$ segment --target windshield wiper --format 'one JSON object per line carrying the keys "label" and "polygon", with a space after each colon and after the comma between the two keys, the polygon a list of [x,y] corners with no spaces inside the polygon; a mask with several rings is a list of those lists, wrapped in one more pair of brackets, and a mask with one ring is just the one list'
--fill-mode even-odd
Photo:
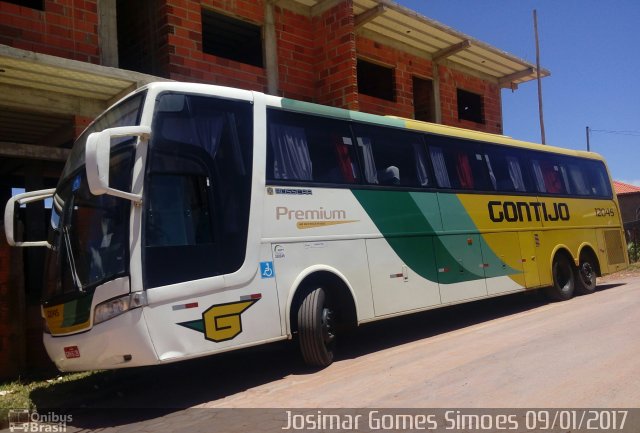
{"label": "windshield wiper", "polygon": [[84,292],[78,275],[74,257],[71,246],[71,242],[69,234],[69,226],[63,226],[61,232],[62,230],[63,238],[65,243],[67,260],[68,260],[73,282],[76,287],[80,292]]}

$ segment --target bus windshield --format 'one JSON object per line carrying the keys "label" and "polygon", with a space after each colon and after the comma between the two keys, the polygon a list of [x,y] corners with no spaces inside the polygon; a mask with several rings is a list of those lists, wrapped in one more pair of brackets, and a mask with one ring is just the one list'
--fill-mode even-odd
{"label": "bus windshield", "polygon": [[[137,94],[106,112],[87,129],[75,143],[54,196],[48,240],[51,245],[47,258],[46,268],[47,282],[44,295],[45,302],[61,296],[68,297],[93,288],[98,284],[128,273],[128,217],[130,209],[129,201],[106,195],[94,196],[89,190],[84,169],[86,139],[91,133],[118,126],[132,126],[139,123],[144,94]],[[116,188],[126,190],[130,188],[131,174],[135,152],[133,138],[126,137],[114,141],[110,169],[110,182]]]}

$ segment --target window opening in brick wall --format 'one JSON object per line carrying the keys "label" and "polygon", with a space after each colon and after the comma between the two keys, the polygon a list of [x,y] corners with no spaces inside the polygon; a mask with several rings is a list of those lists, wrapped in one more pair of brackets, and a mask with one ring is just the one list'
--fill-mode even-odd
{"label": "window opening in brick wall", "polygon": [[371,96],[391,101],[395,101],[395,90],[394,69],[382,66],[360,59],[357,60],[357,75],[358,93]]}
{"label": "window opening in brick wall", "polygon": [[417,77],[413,77],[413,92],[414,114],[414,118],[417,120],[431,122],[435,122],[435,103],[433,85],[433,80],[424,79]]}
{"label": "window opening in brick wall", "polygon": [[138,0],[134,2],[127,0],[116,0],[117,37],[118,49],[118,64],[119,68],[155,75],[161,75],[165,73],[161,58],[156,47],[161,46],[161,35],[158,29],[159,22],[157,12],[160,7],[160,0]]}
{"label": "window opening in brick wall", "polygon": [[44,11],[44,1],[42,0],[3,0],[3,1],[21,6],[22,6],[33,9]]}
{"label": "window opening in brick wall", "polygon": [[217,13],[207,9],[202,9],[202,40],[203,52],[224,58],[259,67],[263,67],[262,31],[260,26]]}
{"label": "window opening in brick wall", "polygon": [[478,123],[484,123],[483,110],[483,104],[482,97],[483,96],[459,89],[457,89],[458,118],[461,120],[467,120]]}

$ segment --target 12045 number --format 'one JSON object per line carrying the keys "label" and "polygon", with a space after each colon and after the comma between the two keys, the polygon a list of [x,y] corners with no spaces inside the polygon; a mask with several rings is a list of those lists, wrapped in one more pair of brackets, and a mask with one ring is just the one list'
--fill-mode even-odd
{"label": "12045 number", "polygon": [[595,208],[595,212],[597,217],[611,217],[615,216],[615,212],[613,208]]}

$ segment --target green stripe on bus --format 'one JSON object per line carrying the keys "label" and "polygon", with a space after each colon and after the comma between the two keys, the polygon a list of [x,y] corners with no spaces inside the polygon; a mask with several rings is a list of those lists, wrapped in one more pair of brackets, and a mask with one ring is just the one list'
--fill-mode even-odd
{"label": "green stripe on bus", "polygon": [[63,320],[61,326],[63,328],[68,327],[87,322],[89,320],[93,294],[89,294],[64,304],[63,315]]}
{"label": "green stripe on bus", "polygon": [[[478,266],[482,262],[499,263],[501,268],[500,275],[508,275],[518,273],[499,259],[490,248],[483,249],[484,258],[480,258],[480,246],[469,252],[466,240],[467,236],[437,236],[442,229],[442,225],[439,208],[447,218],[456,218],[455,223],[467,233],[478,233],[477,229],[467,214],[465,209],[457,197],[452,194],[420,193],[394,191],[352,190],[354,195],[394,251],[406,265],[419,275],[428,280],[447,284],[477,280],[485,277],[484,270]],[[446,272],[438,272],[437,266],[451,268]]]}
{"label": "green stripe on bus", "polygon": [[407,123],[402,119],[382,116],[365,113],[339,108],[326,106],[313,103],[305,102],[282,98],[281,103],[282,108],[289,110],[294,111],[324,116],[347,120],[351,120],[372,123],[380,125],[405,128]]}

